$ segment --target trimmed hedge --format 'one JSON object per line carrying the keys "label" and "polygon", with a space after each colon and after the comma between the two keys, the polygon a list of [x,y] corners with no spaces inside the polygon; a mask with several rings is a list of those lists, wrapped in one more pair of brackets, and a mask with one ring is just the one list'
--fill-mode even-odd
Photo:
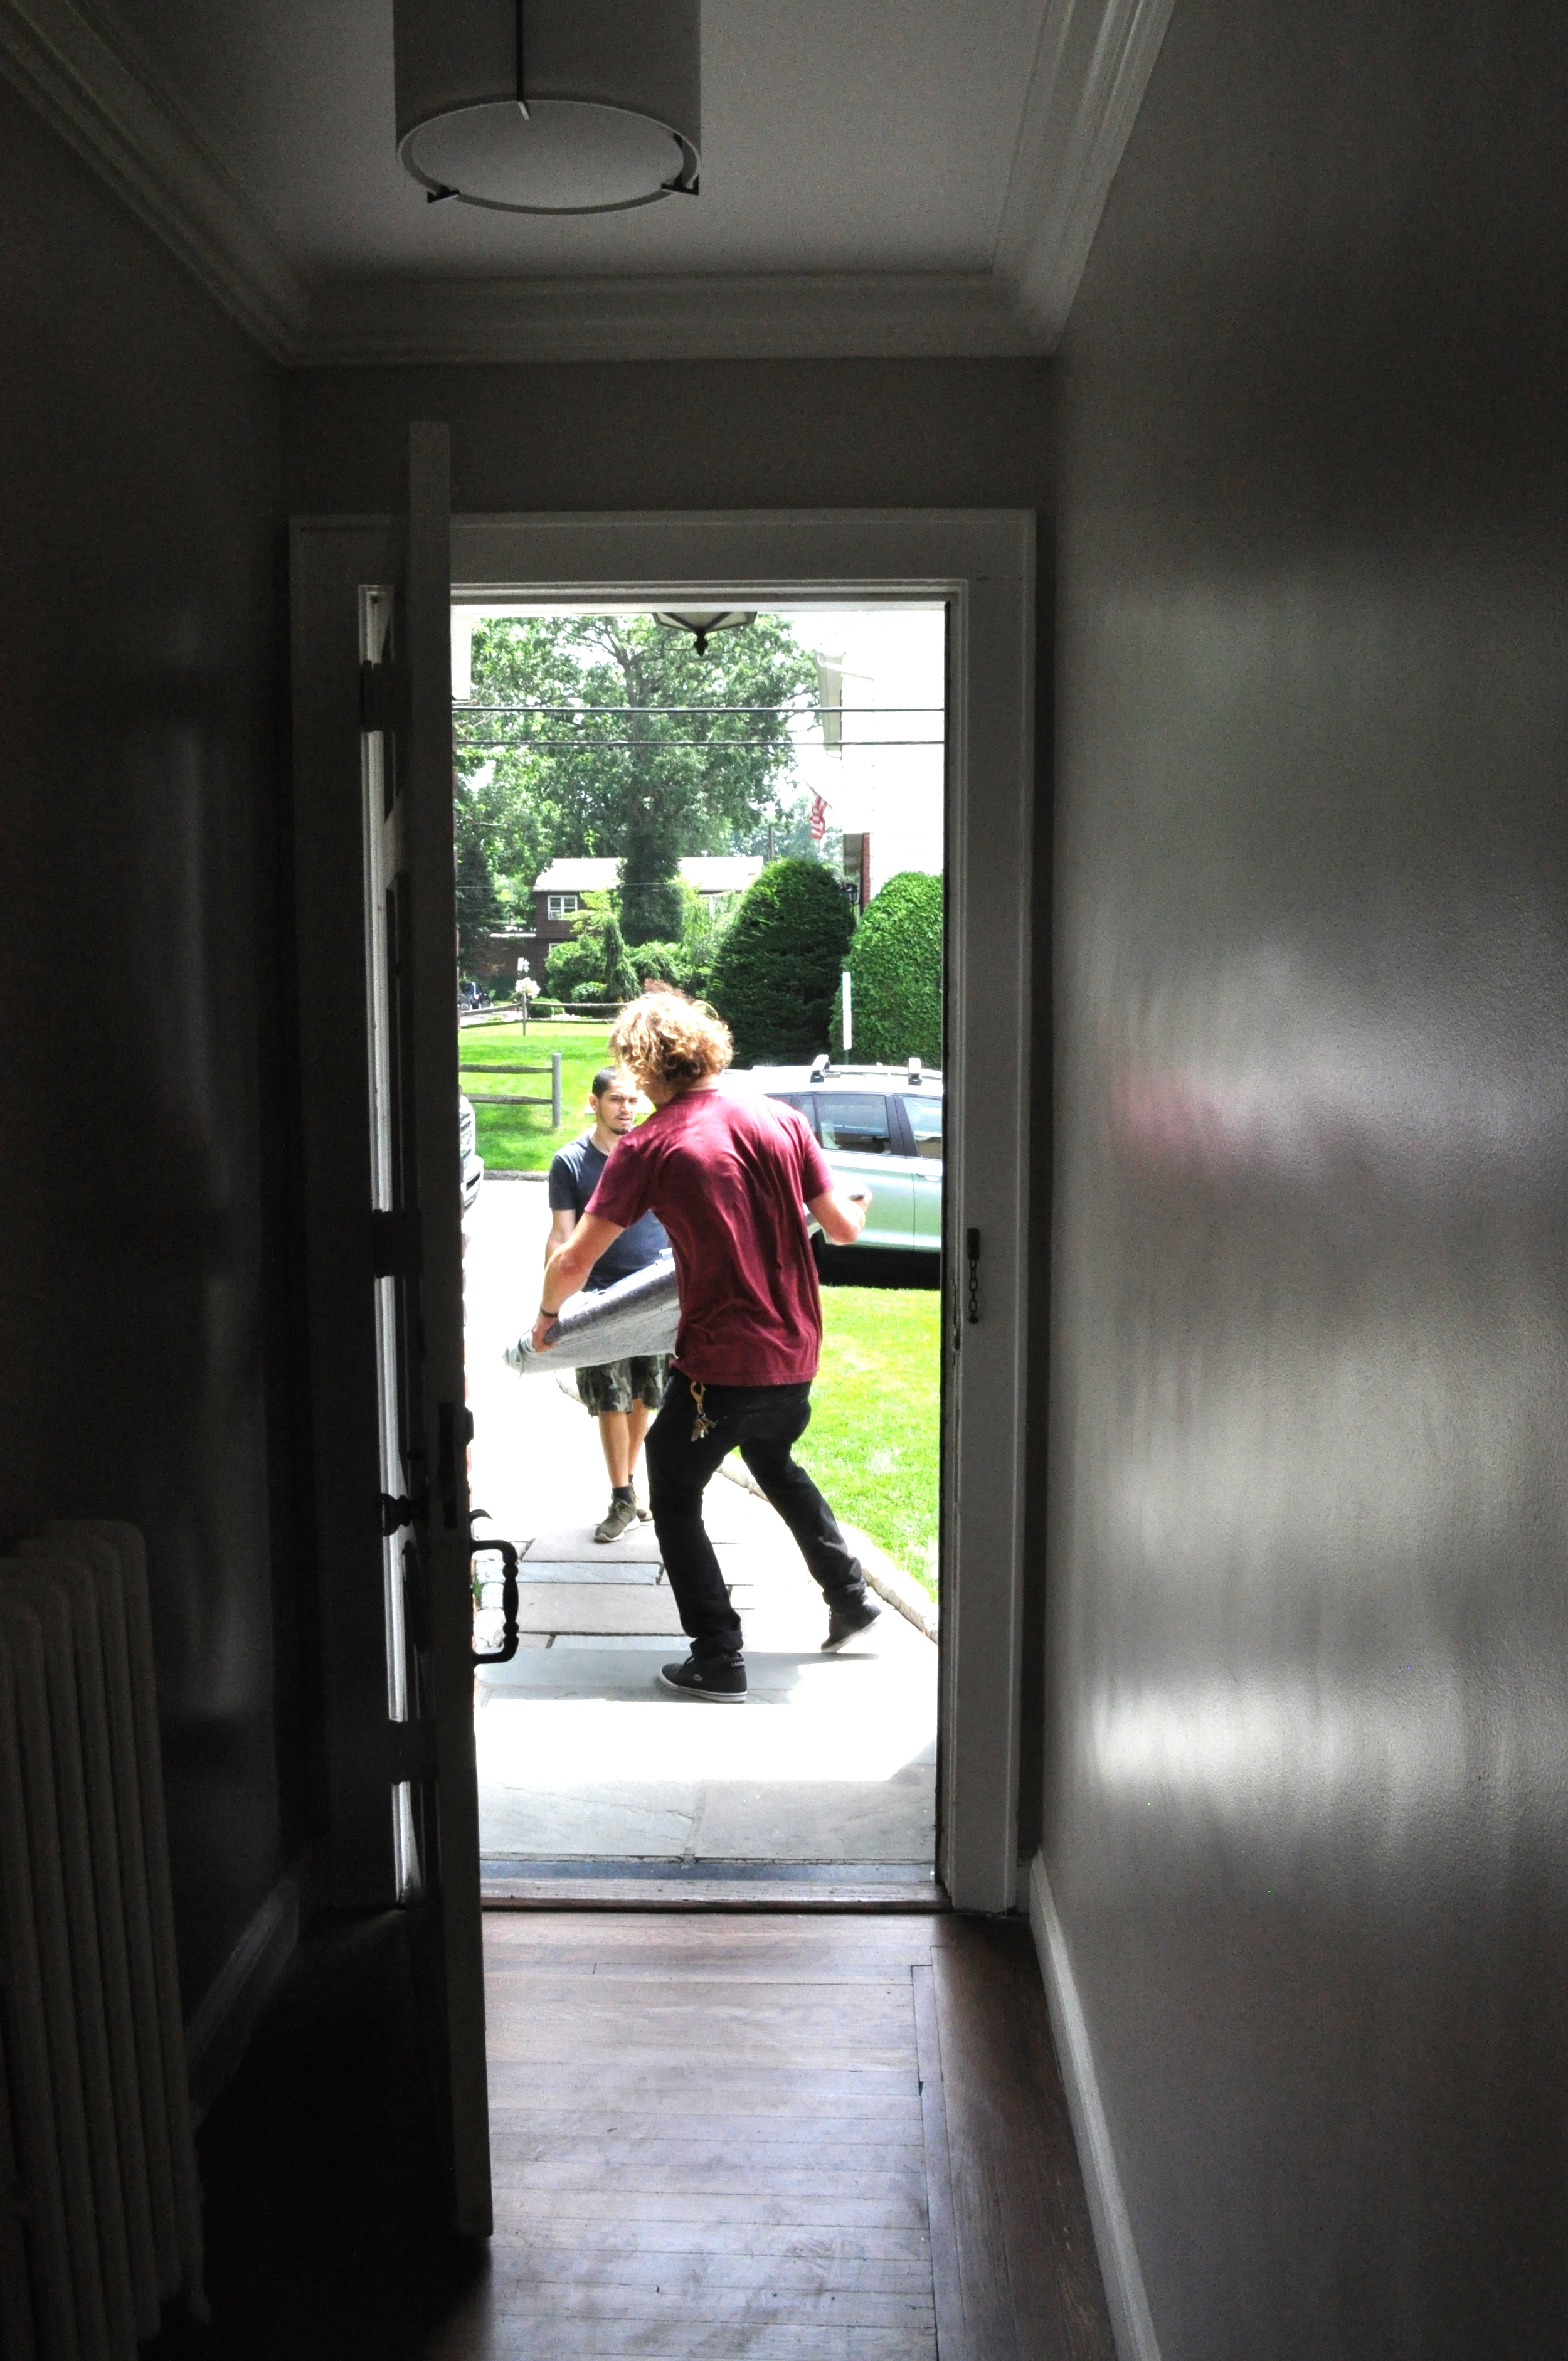
{"label": "trimmed hedge", "polygon": [[828,1047],[829,1020],[854,925],[854,914],[832,871],[818,862],[786,857],[766,867],[744,895],[715,959],[709,997],[734,1036],[736,1065],[808,1061]]}
{"label": "trimmed hedge", "polygon": [[[938,875],[903,871],[886,881],[862,913],[847,961],[851,979],[853,1038],[850,1056],[858,1060],[903,1064],[912,1055],[938,1069],[942,1060],[943,882]],[[832,1009],[832,1046],[835,1056],[843,1055],[840,1001]]]}

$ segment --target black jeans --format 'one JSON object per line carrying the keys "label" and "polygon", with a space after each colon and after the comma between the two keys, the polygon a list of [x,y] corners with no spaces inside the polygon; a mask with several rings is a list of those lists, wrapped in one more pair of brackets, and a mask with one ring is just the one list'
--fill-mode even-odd
{"label": "black jeans", "polygon": [[712,1430],[699,1441],[691,1440],[698,1411],[686,1377],[672,1371],[663,1407],[648,1432],[645,1446],[651,1510],[666,1572],[693,1654],[700,1658],[740,1652],[742,1633],[702,1518],[702,1494],[725,1456],[739,1445],[743,1461],[788,1528],[829,1602],[864,1596],[861,1565],[850,1553],[828,1501],[790,1454],[810,1421],[809,1384],[751,1388],[707,1385],[704,1407]]}

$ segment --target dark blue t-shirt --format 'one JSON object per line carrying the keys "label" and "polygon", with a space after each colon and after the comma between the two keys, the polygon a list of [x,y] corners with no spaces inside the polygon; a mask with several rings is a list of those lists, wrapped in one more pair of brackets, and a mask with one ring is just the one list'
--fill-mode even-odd
{"label": "dark blue t-shirt", "polygon": [[[571,1210],[580,1221],[609,1160],[588,1133],[556,1154],[548,1171],[548,1202],[551,1212]],[[667,1234],[656,1215],[648,1212],[622,1232],[596,1264],[587,1281],[587,1291],[598,1291],[645,1267],[671,1249]]]}

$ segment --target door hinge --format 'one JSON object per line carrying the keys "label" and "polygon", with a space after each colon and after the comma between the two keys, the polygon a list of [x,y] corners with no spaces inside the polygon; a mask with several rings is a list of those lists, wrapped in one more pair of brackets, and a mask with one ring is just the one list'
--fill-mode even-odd
{"label": "door hinge", "polygon": [[419,1783],[436,1776],[436,1727],[432,1719],[388,1722],[389,1771],[390,1784]]}
{"label": "door hinge", "polygon": [[374,1209],[370,1214],[372,1275],[403,1279],[418,1277],[422,1269],[422,1213],[417,1209]]}

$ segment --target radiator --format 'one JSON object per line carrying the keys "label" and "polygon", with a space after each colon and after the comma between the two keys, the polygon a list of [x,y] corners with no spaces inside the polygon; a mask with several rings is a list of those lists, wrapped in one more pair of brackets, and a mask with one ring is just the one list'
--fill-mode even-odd
{"label": "radiator", "polygon": [[182,2292],[196,2318],[204,2318],[200,2197],[182,2040],[145,1558],[140,1533],[122,1522],[54,1523],[0,1565],[0,2353],[5,2361],[132,2361],[137,2345],[157,2334],[163,2302]]}

